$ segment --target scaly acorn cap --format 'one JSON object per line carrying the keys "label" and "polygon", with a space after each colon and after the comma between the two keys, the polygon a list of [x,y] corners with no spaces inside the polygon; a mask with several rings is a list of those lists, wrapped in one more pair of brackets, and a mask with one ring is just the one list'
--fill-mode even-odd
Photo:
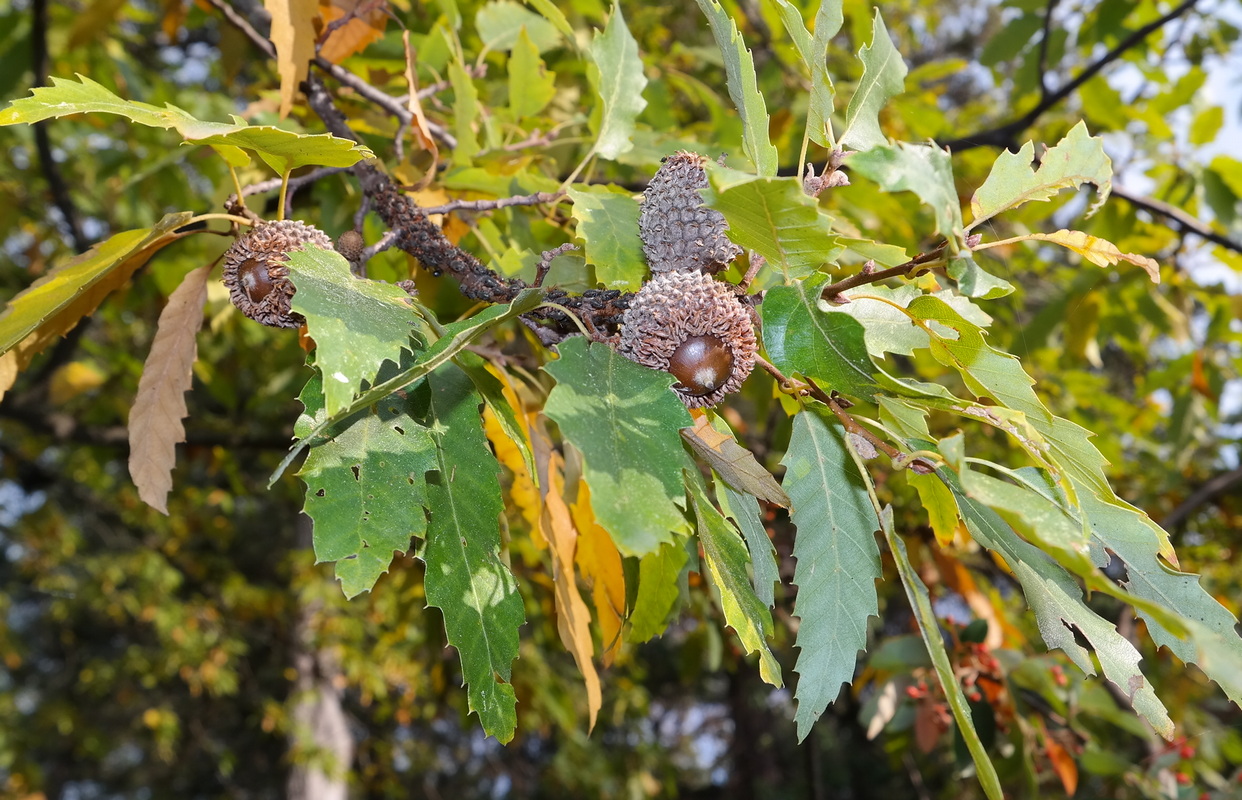
{"label": "scaly acorn cap", "polygon": [[299,328],[306,320],[290,310],[291,300],[296,289],[288,279],[288,271],[284,263],[289,252],[300,249],[309,242],[325,249],[333,249],[333,240],[320,230],[296,220],[280,220],[259,225],[238,238],[225,253],[223,279],[230,292],[230,298],[234,305],[251,319],[272,327]]}
{"label": "scaly acorn cap", "polygon": [[730,285],[697,271],[661,273],[647,283],[635,296],[622,319],[618,352],[636,363],[675,374],[679,382],[672,387],[688,408],[711,407],[721,402],[726,395],[738,391],[754,366],[757,343],[750,313],[741,303]]}
{"label": "scaly acorn cap", "polygon": [[641,206],[639,225],[644,255],[653,274],[674,271],[702,271],[713,275],[731,262],[742,250],[725,235],[728,226],[722,214],[705,206],[697,190],[709,186],[705,167],[707,157],[687,151],[681,151],[666,157],[645,191]]}

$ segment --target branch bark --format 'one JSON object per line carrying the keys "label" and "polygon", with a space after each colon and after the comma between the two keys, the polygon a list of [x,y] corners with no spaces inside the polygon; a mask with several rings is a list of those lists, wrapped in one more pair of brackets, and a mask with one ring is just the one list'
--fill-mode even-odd
{"label": "branch bark", "polygon": [[1172,222],[1177,229],[1185,233],[1189,233],[1238,253],[1242,253],[1242,243],[1236,241],[1211,229],[1207,224],[1194,217],[1184,210],[1163,201],[1135,194],[1121,187],[1114,185],[1111,194],[1125,200],[1134,206],[1165,218]]}

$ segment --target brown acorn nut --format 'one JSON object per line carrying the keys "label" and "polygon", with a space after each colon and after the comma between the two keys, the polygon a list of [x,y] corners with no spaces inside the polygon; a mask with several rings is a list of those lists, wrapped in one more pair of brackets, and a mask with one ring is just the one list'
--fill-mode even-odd
{"label": "brown acorn nut", "polygon": [[705,206],[698,190],[709,185],[704,165],[708,162],[706,157],[687,151],[680,151],[666,158],[646,189],[642,202],[639,225],[644,254],[652,273],[695,270],[715,274],[741,253],[741,249],[727,238],[725,232],[728,226],[722,214]]}
{"label": "brown acorn nut", "polygon": [[647,283],[631,302],[623,317],[618,352],[631,360],[649,367],[670,372],[680,381],[672,387],[688,409],[718,405],[725,396],[738,390],[753,368],[757,343],[750,315],[730,286],[698,271],[661,273]]}
{"label": "brown acorn nut", "polygon": [[309,242],[325,249],[333,249],[332,240],[320,230],[296,220],[283,220],[261,224],[239,237],[223,256],[224,268],[223,280],[230,292],[230,298],[234,305],[251,319],[272,327],[297,328],[305,322],[304,318],[290,310],[290,300],[295,290],[287,276],[288,271],[284,264],[288,254]]}

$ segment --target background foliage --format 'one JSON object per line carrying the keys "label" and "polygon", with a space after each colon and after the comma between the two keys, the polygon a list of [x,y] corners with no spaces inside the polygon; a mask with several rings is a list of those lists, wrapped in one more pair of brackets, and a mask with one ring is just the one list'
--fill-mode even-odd
{"label": "background foliage", "polygon": [[[313,782],[346,769],[352,793],[403,796],[948,796],[983,791],[958,779],[982,746],[1010,795],[1231,796],[1237,793],[1242,746],[1237,707],[1221,689],[1153,643],[1147,625],[1100,583],[1086,602],[1109,623],[1078,632],[1121,670],[1098,637],[1137,643],[1144,672],[1177,730],[1170,744],[1130,710],[1123,692],[1069,663],[1092,663],[1067,628],[1058,652],[1015,587],[1031,557],[990,558],[979,546],[1011,526],[1050,553],[1083,534],[961,455],[1017,468],[1009,416],[991,427],[891,398],[875,416],[905,442],[934,445],[962,477],[958,484],[869,461],[857,469],[832,415],[799,413],[757,373],[715,422],[726,421],[793,499],[793,515],[717,484],[718,512],[696,472],[662,476],[691,506],[663,510],[703,553],[670,534],[660,542],[610,542],[605,498],[590,497],[593,432],[572,422],[612,368],[601,345],[561,345],[561,360],[539,372],[548,355],[503,307],[439,331],[432,326],[387,368],[400,370],[425,340],[456,351],[466,334],[488,327],[422,394],[375,414],[363,447],[429,430],[395,475],[500,459],[503,527],[464,563],[484,563],[504,539],[494,578],[509,583],[501,622],[521,635],[488,648],[486,664],[444,646],[478,627],[419,558],[336,559],[300,514],[303,486],[289,475],[265,488],[290,441],[350,401],[312,382],[297,335],[261,328],[235,313],[218,281],[208,279],[184,444],[164,517],[142,502],[126,471],[126,426],[162,310],[187,275],[213,263],[229,240],[209,235],[178,236],[176,211],[217,212],[233,190],[226,158],[247,185],[270,179],[273,169],[331,162],[326,145],[282,151],[322,122],[298,99],[281,60],[270,58],[225,12],[268,29],[277,51],[304,38],[245,3],[14,3],[0,21],[0,97],[22,98],[50,76],[87,75],[100,89],[151,106],[0,129],[1,276],[10,295],[91,245],[139,228],[169,243],[148,262],[138,235],[124,250],[126,270],[109,277],[107,301],[34,358],[0,404],[4,451],[0,775],[11,795],[314,796]],[[661,158],[679,147],[731,155],[708,193],[765,257],[764,337],[769,357],[788,374],[833,374],[842,393],[873,396],[872,378],[819,362],[822,344],[774,332],[808,330],[814,291],[827,281],[806,252],[835,242],[847,276],[867,257],[892,267],[965,228],[960,208],[1000,245],[911,282],[919,290],[956,284],[977,299],[974,307],[909,291],[909,286],[867,291],[932,321],[923,339],[911,340],[879,302],[853,302],[824,325],[868,332],[846,366],[871,354],[890,375],[1021,406],[1024,381],[1000,355],[986,371],[955,370],[957,362],[1013,352],[1036,381],[1039,399],[1053,413],[1093,433],[1116,493],[1160,521],[1201,586],[1236,615],[1241,531],[1238,99],[1221,75],[1237,74],[1237,6],[1202,1],[898,3],[880,9],[847,1],[838,20],[786,2],[663,8],[591,3],[322,3],[325,18],[354,15],[318,53],[347,121],[423,207],[554,191],[584,163],[571,203],[464,210],[443,215],[444,234],[503,275],[533,277],[540,252],[579,237],[587,252],[559,257],[548,282],[635,289],[643,278],[633,202]],[[876,620],[825,646],[847,655],[867,645],[855,672],[819,677],[823,697],[792,688],[814,660],[814,622],[840,636],[842,628],[810,605],[793,616],[811,530],[876,528],[873,501],[891,507],[886,549],[847,567],[853,576],[879,576]],[[1033,155],[1064,140],[1072,177],[1098,184],[1081,119],[1114,162],[1113,196],[1084,222],[1099,192],[1009,208],[996,187],[1023,183]],[[840,93],[830,135],[822,127],[806,157],[820,170],[832,144],[886,146],[889,137],[910,143],[846,160],[852,185],[826,190],[816,211],[791,180],[799,169],[804,120],[825,118],[823,76]],[[328,175],[298,188],[289,213],[335,235],[354,225],[361,192],[349,175]],[[478,504],[444,518],[452,487],[429,482],[430,520],[413,515],[410,533],[451,544],[451,527],[502,512],[488,470],[459,469]],[[445,324],[475,310],[448,276],[432,276],[397,249],[374,256],[369,277],[395,281],[413,277],[421,300]],[[1074,228],[1152,258],[1162,283],[1153,287],[1140,260],[1101,270],[1068,249],[1005,239]],[[405,30],[420,86],[429,90],[406,125],[369,100],[341,68],[394,97],[408,88]],[[473,437],[444,440],[462,396],[504,397]],[[311,449],[300,475],[312,487],[339,481],[328,450]],[[321,368],[334,316],[305,307]],[[652,394],[653,414],[675,428],[688,423],[671,393]],[[738,217],[762,203],[783,211],[768,235]],[[399,292],[377,289],[370,310],[400,322]],[[489,691],[516,698],[517,718],[488,717]],[[330,267],[303,256],[293,268],[330,285]],[[824,464],[848,464],[850,480],[806,477]],[[972,713],[979,737],[956,735],[953,714]],[[1132,582],[1142,576],[1121,556],[1104,571]],[[250,201],[266,217],[277,213],[274,193]],[[177,147],[169,128],[214,147]],[[384,235],[375,214],[364,218],[369,243]],[[529,427],[530,458],[510,433]],[[1157,726],[1161,715],[1142,697],[1135,704]],[[825,75],[804,54],[828,51]],[[269,156],[242,165],[240,146]],[[715,599],[757,594],[758,606]]]}

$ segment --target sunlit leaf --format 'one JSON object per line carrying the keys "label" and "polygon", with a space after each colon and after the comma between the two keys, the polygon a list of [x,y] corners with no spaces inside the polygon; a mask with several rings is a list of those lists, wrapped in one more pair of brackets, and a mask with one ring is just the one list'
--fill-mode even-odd
{"label": "sunlit leaf", "polygon": [[516,118],[532,116],[542,111],[556,94],[555,74],[549,71],[540,57],[539,49],[524,28],[519,31],[517,39],[513,46],[508,65],[509,108]]}
{"label": "sunlit leaf", "polygon": [[894,46],[877,7],[874,14],[872,43],[859,49],[858,57],[863,64],[863,74],[846,110],[845,128],[838,139],[842,145],[859,151],[888,143],[879,125],[879,114],[892,97],[904,91],[904,80],[908,70],[901,56]]}
{"label": "sunlit leaf", "polygon": [[560,345],[560,358],[545,368],[558,381],[548,398],[544,412],[557,423],[566,439],[583,453],[585,477],[591,489],[593,507],[597,520],[610,534],[624,555],[643,556],[674,540],[676,531],[685,530],[684,516],[675,501],[682,499],[680,429],[693,423],[688,411],[671,389],[673,376],[646,368],[629,361],[605,345],[589,345],[583,337],[573,337]]}
{"label": "sunlit leaf", "polygon": [[638,233],[639,205],[631,194],[601,186],[575,186],[567,190],[573,202],[572,212],[577,223],[576,234],[585,244],[586,261],[595,267],[596,280],[606,287],[624,290],[638,290],[648,270]]}
{"label": "sunlit leaf", "polygon": [[1155,260],[1145,256],[1123,252],[1115,245],[1107,240],[1078,231],[1062,229],[1048,234],[1034,233],[1016,237],[1011,241],[1023,241],[1027,240],[1048,241],[1065,247],[1078,253],[1095,265],[1105,267],[1114,266],[1123,261],[1142,267],[1156,284],[1160,282],[1159,265]]}
{"label": "sunlit leaf", "polygon": [[629,620],[630,626],[629,640],[638,643],[647,641],[663,632],[680,594],[678,579],[688,559],[688,554],[681,540],[665,543],[642,558],[640,562],[638,592]]}
{"label": "sunlit leaf", "polygon": [[595,152],[602,158],[613,159],[634,147],[631,138],[637,117],[647,104],[641,93],[647,84],[636,41],[626,25],[619,3],[614,3],[608,22],[603,32],[597,33],[588,49],[593,65],[591,75],[600,103],[599,121],[596,130]]}
{"label": "sunlit leaf", "polygon": [[271,17],[270,39],[275,47],[278,72],[281,79],[281,100],[280,111],[282,118],[290,112],[300,84],[306,79],[310,62],[315,56],[316,35],[313,22],[317,14],[317,0],[264,0],[264,6]]}
{"label": "sunlit leaf", "polygon": [[770,607],[774,605],[774,585],[780,583],[780,578],[775,547],[762,521],[759,504],[753,496],[735,491],[731,486],[725,483],[719,496],[722,512],[737,524],[746,542],[750,555],[755,591],[760,600]]}
{"label": "sunlit leaf", "polygon": [[512,0],[492,0],[480,8],[475,17],[476,29],[486,48],[493,50],[511,50],[524,34],[537,48],[537,52],[541,53],[561,44],[561,34],[553,23]]}
{"label": "sunlit leaf", "polygon": [[777,150],[770,140],[768,131],[769,117],[764,98],[758,87],[753,58],[734,22],[716,0],[695,0],[707,18],[724,63],[729,94],[740,115],[743,126],[743,146],[760,176],[775,176],[779,165]]}
{"label": "sunlit leaf", "polygon": [[681,431],[682,437],[700,457],[731,486],[737,490],[779,506],[788,507],[789,499],[768,470],[758,463],[753,453],[738,444],[723,421],[718,419],[714,422],[705,414],[696,419],[694,425]]}

